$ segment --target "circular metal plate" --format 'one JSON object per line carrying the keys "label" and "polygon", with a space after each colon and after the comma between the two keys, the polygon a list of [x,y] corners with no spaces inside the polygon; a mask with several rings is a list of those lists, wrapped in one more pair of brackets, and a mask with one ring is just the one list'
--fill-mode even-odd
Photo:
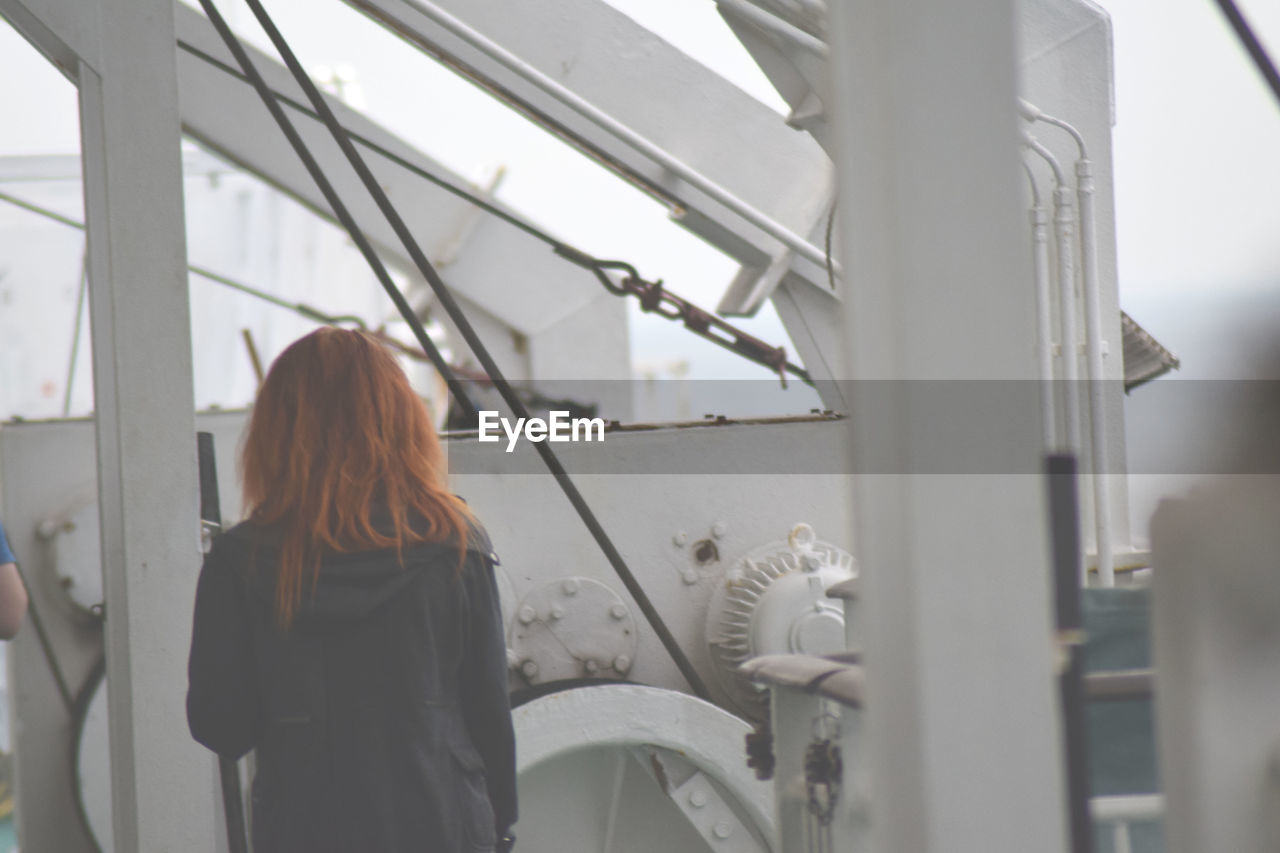
{"label": "circular metal plate", "polygon": [[554,693],[514,709],[520,805],[519,848],[526,853],[561,853],[566,850],[607,850],[611,853],[650,853],[655,850],[769,853],[777,849],[774,837],[774,797],[771,783],[757,780],[745,763],[744,739],[751,726],[726,711],[687,694],[648,686],[615,684],[586,687]]}

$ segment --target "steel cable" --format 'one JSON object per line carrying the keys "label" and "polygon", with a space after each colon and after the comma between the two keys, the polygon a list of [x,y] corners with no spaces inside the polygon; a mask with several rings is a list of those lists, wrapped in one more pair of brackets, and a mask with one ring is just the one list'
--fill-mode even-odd
{"label": "steel cable", "polygon": [[1233,0],[1216,0],[1217,4],[1236,34],[1242,45],[1248,53],[1280,105],[1280,73],[1251,27],[1245,19]]}
{"label": "steel cable", "polygon": [[[508,406],[517,417],[529,418],[528,410],[503,375],[435,269],[431,265],[341,125],[258,0],[246,1],[274,46],[363,183],[465,341]],[[708,689],[547,442],[537,442],[534,447],[696,695],[709,700]],[[200,0],[205,12],[314,179],[332,192],[332,187],[269,88],[211,0]],[[401,312],[413,316],[406,303]]]}
{"label": "steel cable", "polygon": [[477,409],[434,343],[426,333],[420,321],[391,278],[386,268],[313,156],[309,152],[295,128],[250,60],[246,52],[212,3],[201,0],[201,4],[213,25],[263,100],[264,104],[295,150],[333,212],[350,236],[437,370],[444,380],[469,421],[478,418]]}

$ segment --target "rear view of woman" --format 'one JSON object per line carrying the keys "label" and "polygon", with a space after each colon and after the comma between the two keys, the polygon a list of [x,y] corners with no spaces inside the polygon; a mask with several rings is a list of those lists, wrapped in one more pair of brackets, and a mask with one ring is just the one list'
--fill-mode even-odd
{"label": "rear view of woman", "polygon": [[482,527],[445,485],[444,458],[424,407],[393,358],[375,341],[360,333],[325,327],[293,343],[274,363],[257,397],[241,457],[247,520],[216,539],[199,579],[189,669],[188,720],[195,739],[224,757],[257,750],[251,810],[255,853],[408,853],[505,850],[516,815],[514,745],[507,695],[505,646],[492,566],[496,561]]}

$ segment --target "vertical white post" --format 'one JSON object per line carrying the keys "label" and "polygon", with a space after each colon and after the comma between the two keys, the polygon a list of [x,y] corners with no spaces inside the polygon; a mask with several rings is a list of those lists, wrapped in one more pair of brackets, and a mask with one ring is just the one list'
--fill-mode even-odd
{"label": "vertical white post", "polygon": [[[1200,853],[1204,851],[1274,851],[1280,836],[1280,651],[1280,574],[1276,569],[1276,555],[1280,550],[1280,478],[1270,474],[1233,477],[1203,485],[1187,498],[1162,501],[1151,522],[1154,571],[1152,623],[1157,684],[1155,704],[1161,786],[1165,794],[1164,835],[1169,853]],[[1265,437],[1257,445],[1275,435],[1275,401],[1267,401],[1270,407],[1240,433]],[[1247,461],[1252,447],[1242,451],[1241,462]]]}
{"label": "vertical white post", "polygon": [[82,61],[78,72],[89,246],[89,270],[104,583],[115,850],[145,853],[207,849],[214,833],[209,757],[188,737],[184,712],[186,639],[199,561],[197,496],[189,310],[185,255],[175,43],[172,0],[101,0],[100,62],[96,68]]}
{"label": "vertical white post", "polygon": [[[1013,0],[923,1],[851,0],[829,4],[845,266],[845,330],[850,352],[851,422],[856,506],[867,668],[866,751],[869,775],[870,850],[961,853],[1022,850],[1062,853],[1065,846],[1064,800],[1052,660],[1045,510],[1039,464],[1041,433],[1036,346],[1036,307],[1020,206]],[[963,448],[967,458],[999,459],[987,469],[945,475],[918,468],[924,459],[951,458],[952,419],[910,380],[1014,380],[1021,389],[999,412],[978,412]]]}

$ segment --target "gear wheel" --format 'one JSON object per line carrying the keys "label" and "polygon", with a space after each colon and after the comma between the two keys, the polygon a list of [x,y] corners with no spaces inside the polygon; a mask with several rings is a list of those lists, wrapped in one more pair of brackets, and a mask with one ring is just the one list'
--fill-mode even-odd
{"label": "gear wheel", "polygon": [[713,594],[709,608],[706,629],[708,645],[718,683],[732,704],[754,721],[767,718],[767,694],[738,673],[739,665],[752,658],[768,654],[832,654],[846,650],[843,608],[826,597],[826,589],[855,575],[853,556],[845,550],[817,539],[812,527],[801,522],[792,529],[786,541],[770,543],[752,551],[735,562]]}

